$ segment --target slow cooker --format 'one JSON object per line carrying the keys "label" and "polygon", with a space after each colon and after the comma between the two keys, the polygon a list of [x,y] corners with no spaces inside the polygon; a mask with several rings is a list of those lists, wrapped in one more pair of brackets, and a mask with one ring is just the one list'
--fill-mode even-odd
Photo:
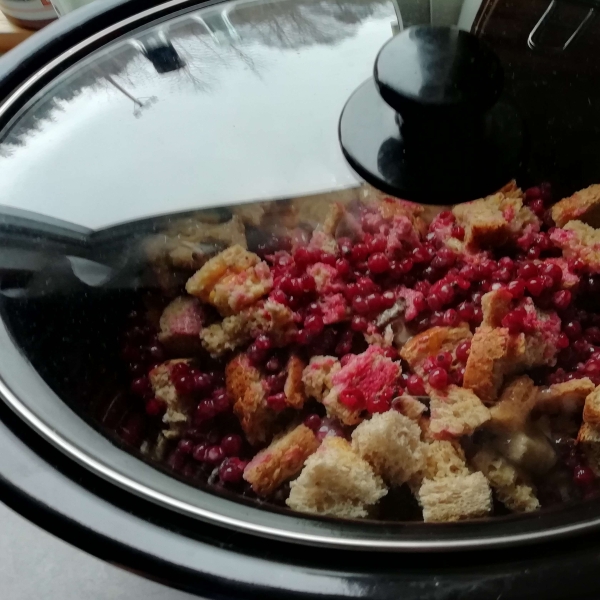
{"label": "slow cooker", "polygon": [[[493,50],[504,72],[501,92],[510,105],[491,134],[506,159],[478,188],[446,166],[445,179],[454,181],[451,202],[472,199],[474,193],[494,191],[502,177],[515,176],[525,186],[548,180],[559,198],[600,180],[599,86],[595,85],[596,4],[593,0],[469,1],[371,0],[192,2],[126,1],[100,2],[57,21],[0,60],[0,170],[5,191],[0,212],[1,243],[0,474],[1,500],[34,522],[100,558],[205,597],[440,598],[595,598],[599,594],[597,536],[600,506],[594,499],[523,515],[458,523],[380,522],[305,517],[284,508],[194,486],[154,465],[107,432],[109,422],[120,417],[115,341],[142,282],[140,241],[165,229],[175,218],[202,209],[216,221],[233,205],[308,196],[352,194],[366,180],[386,192],[436,205],[443,199],[431,179],[445,167],[437,161],[418,182],[382,157],[381,130],[390,126],[390,114],[379,120],[371,77],[379,50],[394,36],[412,27],[473,34]],[[363,88],[371,95],[358,108],[351,104]],[[474,90],[469,100],[483,105],[489,100]],[[429,109],[417,115],[421,119],[441,119]],[[458,159],[452,169],[469,168]]]}

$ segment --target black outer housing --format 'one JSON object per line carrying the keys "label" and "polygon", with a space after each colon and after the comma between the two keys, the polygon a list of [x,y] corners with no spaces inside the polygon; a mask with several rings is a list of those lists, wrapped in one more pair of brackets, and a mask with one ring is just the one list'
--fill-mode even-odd
{"label": "black outer housing", "polygon": [[[25,517],[63,539],[99,557],[159,581],[210,598],[355,598],[419,600],[512,600],[536,597],[549,600],[566,598],[593,599],[600,597],[600,546],[594,533],[550,543],[493,551],[418,554],[358,552],[313,548],[263,539],[233,532],[184,517],[134,496],[86,471],[40,437],[0,402],[0,499]],[[31,38],[0,60],[0,97],[5,97],[54,57],[107,26],[157,4],[157,0],[105,0],[68,15]]]}

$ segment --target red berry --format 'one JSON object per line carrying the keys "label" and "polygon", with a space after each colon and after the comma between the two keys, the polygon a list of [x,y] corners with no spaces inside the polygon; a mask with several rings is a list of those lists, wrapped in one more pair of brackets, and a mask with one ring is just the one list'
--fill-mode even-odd
{"label": "red berry", "polygon": [[364,395],[360,389],[356,388],[346,388],[340,393],[339,400],[340,402],[352,410],[357,410],[365,406],[365,399]]}
{"label": "red berry", "polygon": [[192,453],[192,456],[196,461],[203,462],[206,460],[206,453],[208,449],[208,444],[200,444],[195,446]]}
{"label": "red berry", "polygon": [[532,279],[538,275],[538,268],[536,264],[532,262],[525,262],[519,267],[518,271],[519,277],[525,280]]}
{"label": "red berry", "polygon": [[544,213],[545,209],[543,200],[541,198],[537,198],[539,199],[532,200],[529,204],[530,209],[539,217],[542,217]]}
{"label": "red berry", "polygon": [[552,303],[554,307],[558,310],[566,310],[570,304],[572,299],[572,293],[568,290],[559,290],[553,294],[552,299]]}
{"label": "red berry", "polygon": [[366,297],[366,301],[368,308],[368,312],[377,312],[381,311],[384,307],[385,302],[383,300],[381,294],[372,293]]}
{"label": "red berry", "polygon": [[570,321],[563,325],[563,331],[570,340],[576,340],[580,338],[582,332],[582,328],[579,322],[575,321]]}
{"label": "red berry", "polygon": [[158,344],[153,344],[147,348],[148,354],[153,361],[157,362],[161,362],[165,360],[166,356],[165,350],[162,345]]}
{"label": "red berry", "polygon": [[381,308],[385,310],[392,307],[396,303],[396,299],[393,291],[389,290],[381,294],[380,300]]}
{"label": "red berry", "polygon": [[451,236],[458,239],[459,240],[464,240],[465,234],[465,232],[464,227],[454,224],[451,230]]}
{"label": "red berry", "polygon": [[310,414],[304,419],[303,424],[314,432],[318,431],[321,425],[322,421],[318,414]]}
{"label": "red berry", "polygon": [[541,253],[541,250],[539,246],[533,246],[528,249],[527,254],[528,258],[533,259],[538,259]]}
{"label": "red berry", "polygon": [[231,404],[229,396],[227,392],[224,388],[219,388],[213,392],[212,398],[214,410],[218,413],[224,412],[229,410]]}
{"label": "red berry", "polygon": [[324,251],[320,253],[319,258],[319,262],[321,262],[330,266],[334,266],[336,262],[337,258],[336,255],[325,251]]}
{"label": "red berry", "polygon": [[465,301],[458,305],[458,315],[460,319],[468,322],[472,321],[474,315],[474,311],[475,307],[474,304]]}
{"label": "red berry", "polygon": [[390,409],[392,394],[391,390],[383,390],[380,394],[368,398],[366,402],[366,407],[369,412],[373,414],[386,412]]}
{"label": "red berry", "polygon": [[303,271],[312,261],[312,254],[310,250],[306,247],[300,247],[295,250],[293,257],[295,264]]}
{"label": "red berry", "polygon": [[541,188],[537,186],[529,188],[525,191],[525,201],[530,202],[534,200],[540,199],[542,196]]}
{"label": "red berry", "polygon": [[267,351],[261,349],[257,346],[256,341],[250,345],[247,351],[247,355],[250,360],[254,365],[258,366],[262,364],[265,360],[267,356]]}
{"label": "red berry", "polygon": [[536,297],[542,294],[545,288],[544,283],[541,278],[536,277],[528,280],[526,285],[527,289],[532,296]]}
{"label": "red berry", "polygon": [[471,344],[471,340],[464,340],[457,346],[456,351],[456,359],[463,363],[466,363],[470,352]]}
{"label": "red berry", "polygon": [[229,434],[222,439],[220,443],[221,448],[225,456],[238,456],[241,450],[242,446],[242,439],[240,435],[234,434]]}
{"label": "red berry", "polygon": [[595,480],[595,474],[590,468],[586,466],[580,465],[574,469],[573,478],[574,483],[579,487],[583,488],[587,488],[594,484]]}
{"label": "red berry", "polygon": [[346,366],[355,355],[350,353],[348,353],[341,357],[340,362],[340,363],[342,367]]}
{"label": "red berry", "polygon": [[456,326],[460,320],[459,315],[457,311],[453,309],[449,309],[445,311],[443,318],[443,322],[445,326],[452,327]]}
{"label": "red berry", "polygon": [[371,278],[363,276],[358,278],[356,283],[359,294],[365,296],[371,293],[378,292],[380,288],[374,282]]}
{"label": "red berry", "polygon": [[233,484],[240,482],[242,480],[245,467],[248,464],[236,457],[232,457],[224,460],[219,468],[219,477],[222,482]]}
{"label": "red berry", "polygon": [[369,251],[366,245],[360,243],[353,246],[352,250],[350,255],[352,262],[357,263],[361,262],[367,259],[368,255],[369,255]]}
{"label": "red berry", "polygon": [[511,269],[504,267],[498,269],[493,273],[492,277],[494,281],[501,282],[510,282],[512,275]]}
{"label": "red berry", "polygon": [[225,456],[222,449],[219,445],[214,445],[207,448],[205,455],[205,460],[209,463],[215,465],[220,464],[223,460]]}
{"label": "red berry", "polygon": [[507,289],[510,292],[514,299],[519,299],[523,297],[526,290],[526,286],[524,281],[520,279],[517,279],[512,281],[508,284]]}
{"label": "red berry", "polygon": [[430,372],[428,376],[428,381],[430,385],[434,388],[439,390],[444,389],[448,386],[449,380],[448,373],[445,369],[437,367]]}
{"label": "red berry", "polygon": [[419,375],[415,374],[411,374],[406,381],[406,388],[411,395],[420,396],[426,395],[424,384],[422,379]]}
{"label": "red berry", "polygon": [[445,351],[437,354],[435,358],[435,366],[444,369],[446,371],[450,369],[452,362],[452,356],[450,352]]}
{"label": "red berry", "polygon": [[140,378],[133,380],[130,387],[132,393],[138,396],[145,397],[147,398],[152,396],[152,388],[149,381],[147,377],[140,377]]}
{"label": "red berry", "polygon": [[384,349],[384,355],[391,360],[397,360],[399,356],[398,352],[395,348],[391,347],[388,347]]}
{"label": "red berry", "polygon": [[183,454],[187,455],[192,453],[193,449],[194,449],[194,445],[192,441],[187,439],[184,439],[180,440],[177,446],[177,450]]}
{"label": "red berry", "polygon": [[308,331],[313,334],[319,334],[324,328],[324,323],[322,317],[315,315],[310,315],[305,319],[304,324],[304,328]]}
{"label": "red berry", "polygon": [[336,261],[335,265],[337,273],[342,277],[346,277],[351,271],[351,267],[349,262],[345,259],[341,258]]}
{"label": "red berry", "polygon": [[387,245],[385,237],[379,236],[373,236],[366,244],[368,249],[371,254],[377,253],[381,253],[385,251]]}
{"label": "red berry", "polygon": [[208,399],[201,402],[197,406],[194,419],[195,423],[200,424],[205,421],[213,418],[217,413],[212,399]]}
{"label": "red berry", "polygon": [[269,375],[265,378],[265,382],[270,394],[275,394],[283,391],[287,375],[284,371],[273,375]]}
{"label": "red berry", "polygon": [[152,398],[146,401],[145,408],[145,412],[150,416],[156,416],[160,415],[164,412],[166,407],[164,402],[156,398]]}
{"label": "red berry", "polygon": [[287,405],[285,393],[281,392],[276,394],[270,395],[267,398],[267,403],[270,408],[275,411],[279,412],[285,409]]}
{"label": "red berry", "polygon": [[525,321],[527,314],[523,308],[516,308],[504,316],[502,320],[502,326],[507,328],[511,334],[516,334],[522,332],[525,328]]}
{"label": "red berry", "polygon": [[596,345],[600,345],[600,328],[596,326],[592,326],[585,329],[583,335],[586,340],[592,344]]}
{"label": "red berry", "polygon": [[442,326],[443,324],[443,313],[440,311],[436,311],[431,315],[429,325],[432,327]]}
{"label": "red berry", "polygon": [[256,339],[254,343],[258,349],[264,351],[268,351],[272,349],[273,345],[272,341],[268,336],[264,334],[259,334]]}
{"label": "red berry", "polygon": [[274,356],[269,359],[265,365],[265,371],[272,373],[277,373],[282,369],[282,365],[281,361],[278,357]]}
{"label": "red berry", "polygon": [[562,269],[556,264],[545,262],[540,268],[540,273],[549,276],[552,280],[554,286],[558,287],[562,283],[563,275]]}
{"label": "red berry", "polygon": [[298,285],[301,292],[305,294],[309,294],[315,292],[316,288],[316,283],[314,277],[306,273],[300,277]]}
{"label": "red berry", "polygon": [[193,377],[193,381],[194,391],[198,393],[207,393],[212,388],[213,382],[211,377],[206,373],[202,373],[195,370],[192,375]]}
{"label": "red berry", "polygon": [[558,349],[564,349],[568,347],[570,343],[568,338],[564,333],[560,333],[557,338],[556,345]]}
{"label": "red berry", "polygon": [[365,297],[363,296],[355,296],[352,302],[352,307],[355,312],[359,314],[365,314],[369,312],[369,306]]}
{"label": "red berry", "polygon": [[351,330],[359,332],[366,332],[368,328],[368,321],[364,317],[356,315],[352,317],[351,324]]}

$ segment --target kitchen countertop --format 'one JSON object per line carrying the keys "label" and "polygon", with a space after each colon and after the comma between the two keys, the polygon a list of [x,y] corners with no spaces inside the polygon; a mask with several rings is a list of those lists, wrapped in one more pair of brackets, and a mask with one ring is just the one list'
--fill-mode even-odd
{"label": "kitchen countertop", "polygon": [[199,598],[164,586],[104,562],[81,551],[60,540],[27,521],[0,503],[0,595],[7,600],[33,600],[39,597],[49,600],[190,600]]}

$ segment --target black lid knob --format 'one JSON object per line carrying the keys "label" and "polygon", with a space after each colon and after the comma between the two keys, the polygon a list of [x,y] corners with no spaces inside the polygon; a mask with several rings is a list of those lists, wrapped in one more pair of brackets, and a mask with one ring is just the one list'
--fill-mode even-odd
{"label": "black lid knob", "polygon": [[370,183],[386,192],[405,199],[434,204],[448,204],[470,200],[494,192],[516,175],[522,148],[521,124],[516,111],[501,98],[504,77],[500,60],[487,45],[470,33],[449,27],[416,26],[408,29],[393,38],[381,49],[375,63],[374,76],[356,91],[345,106],[340,121],[340,141],[345,155],[353,168]]}
{"label": "black lid knob", "polygon": [[503,83],[503,69],[497,56],[475,36],[464,31],[447,27],[417,26],[404,31],[385,44],[379,53],[375,63],[374,77],[381,96],[391,107],[404,116],[415,113],[431,118],[440,117],[464,116],[473,111],[483,113],[496,103],[502,91]]}

